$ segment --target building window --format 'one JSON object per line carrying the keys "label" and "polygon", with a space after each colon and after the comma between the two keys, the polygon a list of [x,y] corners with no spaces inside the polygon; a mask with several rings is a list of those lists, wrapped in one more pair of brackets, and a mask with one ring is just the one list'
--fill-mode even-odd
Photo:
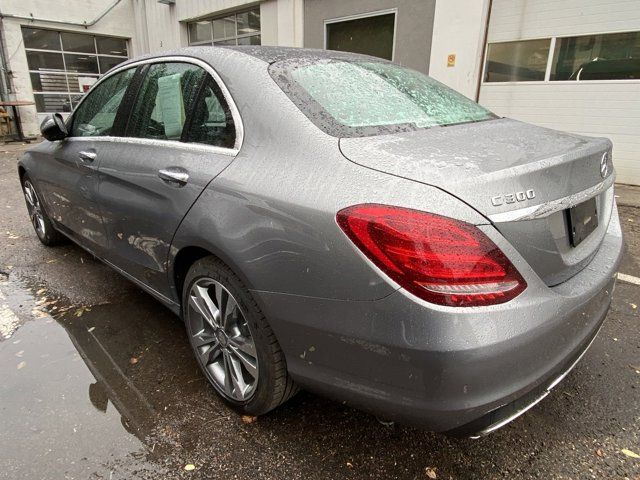
{"label": "building window", "polygon": [[556,41],[550,80],[611,80],[640,79],[640,32],[604,34],[573,37],[559,38]]}
{"label": "building window", "polygon": [[260,8],[247,11],[233,14],[223,17],[209,20],[193,22],[188,23],[189,41],[189,45],[261,45]]}
{"label": "building window", "polygon": [[127,42],[125,39],[90,35],[82,33],[64,32],[26,27],[22,27],[22,32],[36,108],[38,112],[70,112],[77,104],[80,99],[97,80],[101,75],[128,58]]}
{"label": "building window", "polygon": [[370,55],[389,60],[393,60],[394,47],[396,12],[394,11],[375,12],[370,14],[340,18],[325,21],[325,48],[331,50],[345,51]]}
{"label": "building window", "polygon": [[600,34],[494,43],[488,44],[484,78],[484,82],[552,81],[627,80],[640,80],[640,32],[617,33]]}
{"label": "building window", "polygon": [[494,43],[488,45],[487,58],[484,77],[484,82],[540,81],[544,80],[547,66],[551,39],[540,39],[508,42]]}

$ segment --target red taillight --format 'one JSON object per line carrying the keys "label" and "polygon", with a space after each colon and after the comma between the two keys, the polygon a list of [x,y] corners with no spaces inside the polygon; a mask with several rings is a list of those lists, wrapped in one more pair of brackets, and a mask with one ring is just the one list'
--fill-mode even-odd
{"label": "red taillight", "polygon": [[436,304],[454,306],[479,306],[503,303],[513,299],[526,288],[526,282],[501,250],[480,230],[471,224],[445,217],[414,210],[375,204],[361,204],[344,209],[337,213],[337,223],[358,248],[384,272],[401,286],[420,298]]}

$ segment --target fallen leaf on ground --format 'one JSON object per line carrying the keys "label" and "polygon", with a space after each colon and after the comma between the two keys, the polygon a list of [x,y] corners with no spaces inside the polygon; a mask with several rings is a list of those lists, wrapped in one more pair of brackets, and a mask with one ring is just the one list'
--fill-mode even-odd
{"label": "fallen leaf on ground", "polygon": [[634,310],[637,309],[637,305],[633,303],[630,303],[630,305]]}
{"label": "fallen leaf on ground", "polygon": [[604,457],[605,455],[602,449],[597,449],[596,451],[596,455],[600,457]]}
{"label": "fallen leaf on ground", "polygon": [[48,316],[49,315],[45,312],[37,308],[36,308],[32,310],[31,314],[36,318],[43,318]]}
{"label": "fallen leaf on ground", "polygon": [[626,449],[622,449],[621,452],[622,453],[627,456],[631,458],[638,459],[640,459],[640,455],[630,450]]}
{"label": "fallen leaf on ground", "polygon": [[25,367],[26,366],[26,362],[24,361],[22,361],[18,363],[17,368],[17,369],[21,369]]}
{"label": "fallen leaf on ground", "polygon": [[195,465],[191,464],[187,464],[186,466],[185,464],[184,470],[189,471],[193,471],[195,469]]}
{"label": "fallen leaf on ground", "polygon": [[256,422],[257,420],[257,416],[243,415],[241,417],[242,422],[246,424],[250,424]]}
{"label": "fallen leaf on ground", "polygon": [[350,462],[346,462],[346,466],[349,468],[353,468],[353,464]]}
{"label": "fallen leaf on ground", "polygon": [[131,357],[129,361],[130,364],[132,365],[137,364],[139,360],[135,357]]}
{"label": "fallen leaf on ground", "polygon": [[425,473],[428,479],[437,479],[436,468],[428,467],[425,469]]}

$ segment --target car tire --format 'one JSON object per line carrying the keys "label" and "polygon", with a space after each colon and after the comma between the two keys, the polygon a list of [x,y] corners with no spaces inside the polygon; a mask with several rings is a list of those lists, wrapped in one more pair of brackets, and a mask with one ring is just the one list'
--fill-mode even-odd
{"label": "car tire", "polygon": [[285,358],[273,331],[248,290],[231,270],[217,258],[210,256],[196,261],[189,270],[183,286],[182,303],[182,314],[191,346],[199,366],[211,385],[225,402],[241,414],[256,416],[265,414],[291,398],[299,390],[288,374]]}
{"label": "car tire", "polygon": [[32,225],[41,243],[47,246],[54,246],[59,245],[67,241],[66,237],[57,230],[56,230],[41,201],[41,197],[27,174],[22,175],[21,183],[27,208]]}

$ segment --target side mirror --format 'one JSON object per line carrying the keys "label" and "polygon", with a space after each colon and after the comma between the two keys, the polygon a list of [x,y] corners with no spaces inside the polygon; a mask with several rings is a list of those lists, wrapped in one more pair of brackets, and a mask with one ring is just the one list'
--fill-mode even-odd
{"label": "side mirror", "polygon": [[65,139],[68,135],[68,131],[63,119],[59,112],[46,117],[41,124],[40,129],[42,136],[49,141],[55,141]]}

